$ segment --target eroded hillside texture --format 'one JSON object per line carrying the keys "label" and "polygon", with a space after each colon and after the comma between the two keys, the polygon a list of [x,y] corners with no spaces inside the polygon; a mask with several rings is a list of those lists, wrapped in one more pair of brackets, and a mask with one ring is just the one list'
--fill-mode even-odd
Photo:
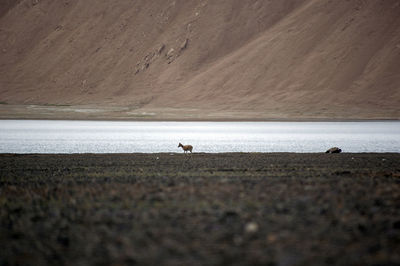
{"label": "eroded hillside texture", "polygon": [[116,1],[96,0],[25,0],[19,1],[5,0],[0,6],[0,101],[3,109],[16,105],[89,106],[127,107],[131,113],[138,111],[155,116],[170,111],[177,117],[191,111],[197,118],[207,119],[213,113],[218,113],[221,119],[239,117],[250,119],[323,118],[400,119],[400,0],[337,0],[220,0],[120,0]]}

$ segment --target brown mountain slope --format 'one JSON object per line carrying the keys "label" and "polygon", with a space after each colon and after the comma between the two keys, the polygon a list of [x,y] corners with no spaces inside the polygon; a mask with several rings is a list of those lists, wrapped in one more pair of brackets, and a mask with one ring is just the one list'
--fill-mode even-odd
{"label": "brown mountain slope", "polygon": [[108,117],[121,118],[133,118],[140,113],[155,118],[164,118],[168,112],[171,119],[205,119],[332,118],[400,118],[400,0],[347,1],[311,0],[251,0],[197,1],[131,0],[107,1],[96,0],[76,1],[24,0],[8,2],[0,8],[0,96],[2,117],[12,117],[16,104],[81,105],[107,108],[123,106]]}

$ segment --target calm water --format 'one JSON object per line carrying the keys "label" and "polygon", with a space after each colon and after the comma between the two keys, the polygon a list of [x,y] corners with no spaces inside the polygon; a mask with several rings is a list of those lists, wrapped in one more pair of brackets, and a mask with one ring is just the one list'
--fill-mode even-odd
{"label": "calm water", "polygon": [[400,121],[384,122],[121,122],[99,121],[53,121],[31,120],[0,120],[0,153],[127,153],[140,152],[144,153],[163,152],[182,152],[177,146],[179,142],[194,145],[194,152],[323,152],[333,146],[338,146],[345,152],[400,152]]}

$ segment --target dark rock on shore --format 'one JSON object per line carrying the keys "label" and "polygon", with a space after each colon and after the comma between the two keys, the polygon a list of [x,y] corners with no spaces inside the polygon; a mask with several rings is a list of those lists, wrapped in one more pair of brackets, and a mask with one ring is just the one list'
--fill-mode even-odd
{"label": "dark rock on shore", "polygon": [[329,149],[325,152],[328,153],[340,153],[343,151],[339,148],[337,147],[333,147]]}

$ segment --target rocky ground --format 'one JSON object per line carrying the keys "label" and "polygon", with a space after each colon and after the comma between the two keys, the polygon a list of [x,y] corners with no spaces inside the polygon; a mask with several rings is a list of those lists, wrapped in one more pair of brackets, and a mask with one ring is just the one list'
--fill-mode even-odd
{"label": "rocky ground", "polygon": [[122,265],[127,264],[150,265],[375,265],[399,265],[400,259],[400,154],[305,154],[277,153],[271,154],[230,153],[226,154],[194,154],[188,157],[182,154],[20,155],[0,154],[0,265]]}

